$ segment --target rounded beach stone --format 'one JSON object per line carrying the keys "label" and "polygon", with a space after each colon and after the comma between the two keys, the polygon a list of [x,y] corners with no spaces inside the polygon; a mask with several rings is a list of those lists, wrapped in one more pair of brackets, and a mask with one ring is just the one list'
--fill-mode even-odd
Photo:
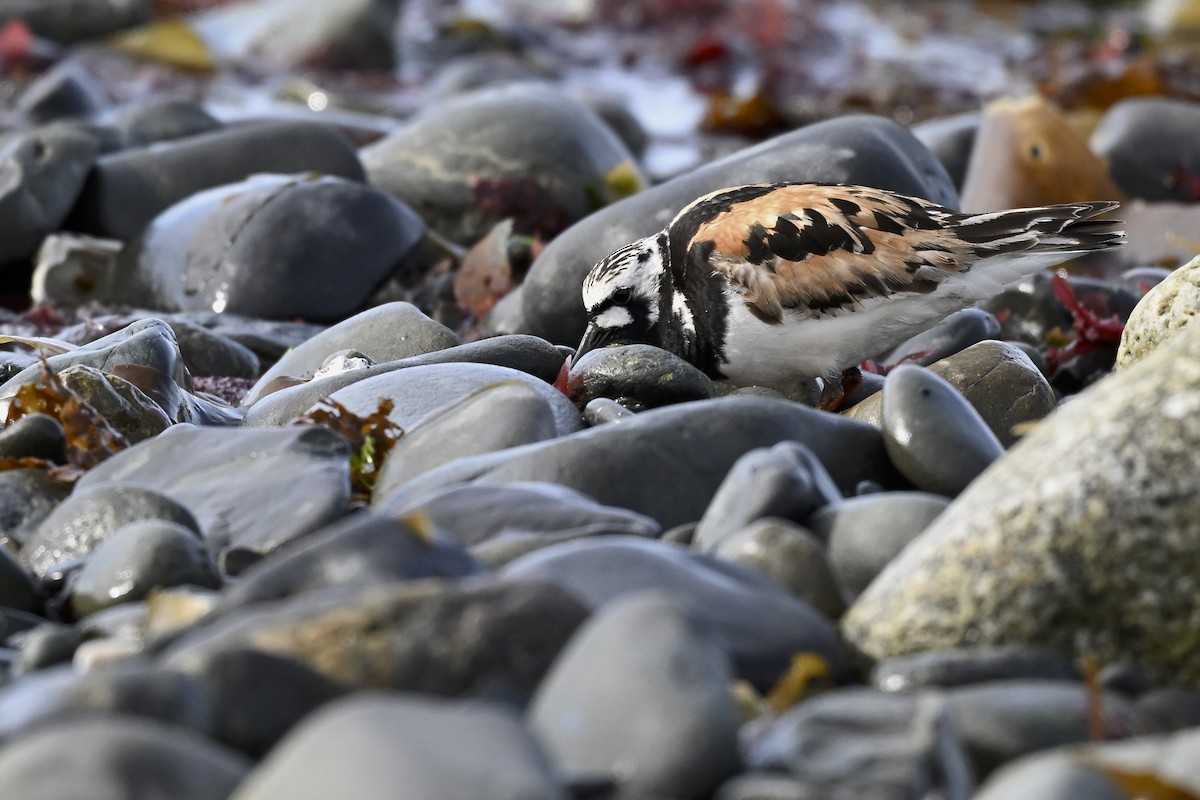
{"label": "rounded beach stone", "polygon": [[[867,588],[843,619],[843,631],[849,642],[874,659],[968,644],[1024,644],[1049,648],[1073,658],[1085,653],[1103,662],[1130,661],[1149,671],[1158,682],[1200,686],[1200,639],[1191,620],[1200,614],[1196,593],[1185,590],[1200,572],[1200,482],[1193,458],[1200,445],[1200,328],[1191,325],[1137,364],[1101,380],[1046,419],[964,493]],[[1166,585],[1172,591],[1150,591]]]}
{"label": "rounded beach stone", "polygon": [[332,353],[353,348],[380,364],[459,345],[458,337],[443,325],[434,321],[414,306],[405,302],[392,302],[359,312],[315,335],[291,349],[270,368],[249,391],[242,402],[243,407],[251,407],[263,394],[264,388],[277,378],[290,376],[303,380],[310,379]]}
{"label": "rounded beach stone", "polygon": [[392,276],[412,278],[422,271],[414,253],[426,230],[423,222],[407,207],[389,195],[346,178],[308,173],[301,175],[258,174],[241,182],[222,185],[191,195],[163,211],[151,221],[134,254],[121,259],[122,273],[111,288],[112,299],[168,311],[209,310],[265,318],[303,318],[321,321],[340,319],[360,309],[379,286]]}
{"label": "rounded beach stone", "polygon": [[153,589],[185,585],[218,588],[222,582],[201,538],[195,531],[177,523],[160,520],[148,520],[127,525],[116,531],[93,552],[72,583],[69,592],[71,608],[76,615],[85,616],[110,606],[144,599]]}
{"label": "rounded beach stone", "polygon": [[0,190],[0,263],[33,256],[46,235],[58,230],[78,198],[98,152],[98,147],[92,136],[66,125],[51,125],[29,131],[7,134],[0,142],[0,170],[6,176]]}
{"label": "rounded beach stone", "polygon": [[248,773],[252,762],[245,756],[183,728],[138,718],[113,715],[74,720],[41,728],[0,749],[0,785],[18,797],[36,797],[40,800],[73,800],[84,796],[92,800],[127,800],[133,796],[147,800],[225,800]]}
{"label": "rounded beach stone", "polygon": [[738,763],[737,742],[738,716],[728,686],[731,676],[730,662],[710,630],[664,593],[651,591],[630,594],[605,606],[581,628],[544,679],[532,701],[528,715],[530,727],[560,770],[573,775],[615,775],[620,793],[688,799],[707,797],[716,783],[734,771]]}
{"label": "rounded beach stone", "polygon": [[832,620],[838,619],[845,610],[846,604],[823,542],[812,532],[789,521],[776,518],[763,518],[722,539],[712,552],[716,557],[753,568],[775,580],[795,596],[809,604]]}
{"label": "rounded beach stone", "polygon": [[1006,765],[992,774],[975,795],[973,800],[1025,800],[1036,796],[1040,800],[1076,800],[1083,797],[1092,800],[1129,800],[1130,795],[1121,789],[1118,784],[1098,769],[1081,762],[1075,753],[1064,750],[1025,757]]}
{"label": "rounded beach stone", "polygon": [[695,549],[710,551],[720,545],[724,538],[734,534],[752,522],[765,517],[778,517],[804,524],[815,510],[841,499],[842,495],[818,458],[805,446],[796,442],[783,442],[772,447],[753,450],[743,455],[729,471],[697,525],[693,541]]}
{"label": "rounded beach stone", "polygon": [[66,435],[62,426],[57,419],[47,414],[33,413],[21,417],[0,429],[0,458],[37,458],[58,464],[66,463]]}
{"label": "rounded beach stone", "polygon": [[300,800],[304,798],[341,797],[373,798],[398,797],[420,800],[460,797],[519,798],[523,800],[567,800],[568,794],[551,770],[551,766],[515,711],[501,705],[379,693],[365,693],[331,703],[307,718],[274,749],[228,800]]}
{"label": "rounded beach stone", "polygon": [[711,380],[696,367],[674,354],[651,345],[637,344],[601,348],[587,353],[577,362],[572,364],[567,381],[568,396],[580,407],[597,398],[610,398],[635,411],[676,403],[715,397],[716,391]]}
{"label": "rounded beach stone", "polygon": [[918,488],[951,496],[956,495],[1004,453],[1003,447],[977,412],[951,384],[926,368],[913,365],[902,365],[888,374],[882,393],[882,432],[887,452],[898,470]]}
{"label": "rounded beach stone", "polygon": [[256,172],[288,174],[314,172],[361,182],[365,175],[350,141],[321,124],[295,121],[268,121],[239,125],[143,147],[126,149],[98,158],[74,206],[67,226],[70,230],[124,240],[135,238],[160,212],[199,191],[243,180]]}
{"label": "rounded beach stone", "polygon": [[81,486],[41,522],[22,549],[21,557],[38,576],[43,576],[61,562],[91,553],[121,528],[130,523],[145,520],[158,520],[178,523],[198,534],[201,529],[191,512],[173,499],[156,491],[132,485],[112,485],[98,487],[90,491],[81,491]]}
{"label": "rounded beach stone", "polygon": [[466,243],[481,239],[498,221],[513,216],[517,231],[552,236],[604,204],[646,184],[629,151],[611,129],[584,105],[552,85],[526,81],[507,86],[486,88],[437,104],[394,133],[360,151],[371,184],[398,197],[417,211],[430,227],[453,240]]}
{"label": "rounded beach stone", "polygon": [[1191,323],[1200,311],[1200,255],[1174,271],[1145,294],[1130,314],[1121,338],[1116,361],[1116,369],[1124,369],[1137,362]]}
{"label": "rounded beach stone", "polygon": [[1178,180],[1179,173],[1200,162],[1200,104],[1189,100],[1161,97],[1131,97],[1113,104],[1099,120],[1090,137],[1091,150],[1107,160],[1112,179],[1127,194],[1150,201],[1188,203],[1195,203],[1194,189],[1188,180]]}
{"label": "rounded beach stone", "polygon": [[828,556],[838,580],[849,598],[856,597],[896,555],[923,531],[948,505],[948,499],[932,493],[907,492],[881,492],[850,498],[824,506],[813,514],[809,521],[811,530],[828,544]]}

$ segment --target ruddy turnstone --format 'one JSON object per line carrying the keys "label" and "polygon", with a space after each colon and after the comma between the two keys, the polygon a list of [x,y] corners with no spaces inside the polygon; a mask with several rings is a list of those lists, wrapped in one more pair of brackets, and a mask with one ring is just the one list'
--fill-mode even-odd
{"label": "ruddy turnstone", "polygon": [[823,379],[822,407],[834,408],[842,401],[842,378],[855,374],[856,366],[961,309],[992,295],[1021,278],[1084,253],[1112,248],[1124,241],[1117,222],[1099,217],[1118,205],[1110,201],[1085,202],[975,214],[960,213],[924,200],[861,186],[779,183],[729,187],[704,196],[685,207],[663,231],[625,246],[600,261],[585,279],[583,297],[590,321],[575,358],[592,349],[611,344],[650,343],[683,357],[714,378],[740,385],[784,386],[809,377]]}

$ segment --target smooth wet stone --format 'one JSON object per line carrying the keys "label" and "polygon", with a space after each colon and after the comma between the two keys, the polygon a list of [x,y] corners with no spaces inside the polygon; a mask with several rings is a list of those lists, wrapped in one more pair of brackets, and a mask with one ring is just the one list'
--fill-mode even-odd
{"label": "smooth wet stone", "polygon": [[86,177],[98,153],[97,145],[91,136],[66,125],[50,125],[23,132],[9,133],[0,139],[0,169],[6,177],[0,191],[0,262],[24,259],[33,255],[46,235],[59,229],[79,196]]}
{"label": "smooth wet stone", "polygon": [[978,308],[972,307],[955,312],[936,325],[912,337],[878,359],[882,363],[890,367],[902,364],[914,364],[926,366],[955,354],[980,342],[997,338],[1000,333],[1001,327],[995,316]]}
{"label": "smooth wet stone", "polygon": [[1132,661],[1148,671],[1158,683],[1200,685],[1200,659],[1196,659],[1195,595],[1188,591],[1154,591],[1151,587],[1185,587],[1200,568],[1199,485],[1192,458],[1200,442],[1200,329],[1186,329],[1138,363],[1090,387],[1050,416],[964,493],[872,583],[843,619],[843,632],[852,644],[875,659],[963,644],[1024,644],[1049,648],[1073,658],[1088,653],[1101,663]]}
{"label": "smooth wet stone", "polygon": [[[1019,345],[1011,342],[984,341],[929,365],[929,369],[952,384],[975,409],[1005,448],[1010,447],[1020,439],[1026,424],[1043,419],[1057,407],[1056,394],[1039,368]],[[845,416],[882,426],[882,393],[867,398],[847,411]]]}
{"label": "smooth wet stone", "polygon": [[20,548],[45,517],[50,514],[71,491],[71,487],[50,478],[45,469],[33,468],[0,471],[0,537]]}
{"label": "smooth wet stone", "polygon": [[[276,389],[281,381],[268,382],[260,380],[254,389],[261,389],[253,409],[246,414],[250,425],[269,424],[283,424],[299,415],[323,398],[362,380],[413,367],[455,364],[484,364],[514,369],[550,384],[554,382],[565,357],[543,340],[526,335],[511,335],[446,347],[442,349],[376,364],[360,370],[351,370],[314,379],[308,382]],[[556,397],[554,404],[560,406]]]}
{"label": "smooth wet stone", "polygon": [[263,554],[316,530],[348,513],[349,491],[348,445],[340,435],[316,425],[283,429],[205,428],[178,424],[157,437],[116,454],[84,475],[76,488],[106,487],[101,491],[119,491],[121,486],[136,485],[167,495],[192,512],[211,552],[219,553],[231,547]]}
{"label": "smooth wet stone", "polygon": [[589,612],[564,589],[539,581],[501,581],[482,578],[471,581],[419,581],[339,587],[303,595],[288,602],[244,609],[179,638],[163,654],[160,665],[193,673],[203,670],[205,664],[231,650],[252,649],[296,659],[329,678],[355,688],[387,688],[433,694],[487,696],[523,704],[539,683],[552,661]]}
{"label": "smooth wet stone", "polygon": [[376,516],[357,514],[335,523],[268,559],[263,559],[240,575],[238,582],[223,593],[216,609],[216,614],[225,614],[258,603],[270,602],[341,585],[357,587],[426,578],[460,578],[480,573],[483,568],[449,537],[442,535],[435,520],[427,520],[415,515]]}
{"label": "smooth wet stone", "polygon": [[0,24],[8,23],[15,17],[19,17],[37,34],[59,43],[66,44],[99,37],[148,21],[151,16],[151,3],[146,0],[10,0],[0,6]]}
{"label": "smooth wet stone", "polygon": [[882,117],[848,116],[807,126],[735,153],[600,210],[555,238],[535,261],[525,281],[523,293],[524,331],[558,343],[574,345],[580,341],[587,321],[580,290],[587,273],[600,259],[625,244],[663,229],[682,208],[703,194],[731,186],[780,180],[863,184],[921,197],[955,208],[958,200],[949,176],[930,152],[906,129]]}
{"label": "smooth wet stone", "polygon": [[1098,769],[1080,761],[1073,752],[1066,749],[1022,758],[1002,767],[992,774],[975,795],[973,800],[1024,800],[1035,797],[1041,800],[1075,800],[1082,797],[1091,800],[1129,800],[1131,795],[1122,790],[1117,783]]}
{"label": "smooth wet stone", "polygon": [[78,364],[67,368],[58,373],[59,380],[108,421],[110,425],[132,444],[154,437],[171,426],[174,422],[164,409],[137,386],[123,378],[84,364]]}
{"label": "smooth wet stone", "polygon": [[[1059,681],[1001,680],[946,691],[947,710],[954,728],[969,753],[977,775],[984,778],[994,769],[1023,755],[1068,744],[1090,741],[1088,690],[1084,684]],[[1100,718],[1105,739],[1127,738],[1152,732],[1133,705],[1116,694],[1105,692],[1100,699]]]}
{"label": "smooth wet stone", "polygon": [[273,751],[232,795],[229,800],[316,800],[335,797],[374,798],[402,797],[414,800],[440,800],[444,798],[510,798],[524,800],[565,800],[569,796],[545,756],[514,710],[495,704],[441,700],[400,694],[365,693],[333,703],[307,718]]}
{"label": "smooth wet stone", "polygon": [[[21,559],[40,577],[62,562],[92,553],[118,530],[130,523],[145,520],[159,520],[177,523],[199,533],[202,526],[185,505],[159,492],[143,486],[125,485],[97,486],[89,492],[81,481],[73,493],[42,520],[21,551]],[[163,469],[159,463],[154,469]]]}
{"label": "smooth wet stone", "polygon": [[635,411],[694,400],[710,399],[717,395],[711,380],[698,369],[678,356],[651,345],[636,344],[603,348],[586,353],[578,362],[573,364],[567,379],[568,396],[580,407],[597,398],[611,398],[623,406]]}
{"label": "smooth wet stone", "polygon": [[133,661],[82,674],[70,665],[54,666],[24,675],[0,689],[0,741],[11,742],[49,722],[69,722],[96,715],[117,715],[148,718],[206,733],[213,729],[213,708],[201,685],[188,676],[173,671],[157,669],[143,662]]}
{"label": "smooth wet stone", "polygon": [[258,174],[240,182],[223,185],[190,196],[155,216],[132,254],[121,258],[105,299],[173,312],[204,309],[277,319],[300,317],[320,321],[337,321],[362,308],[373,292],[391,277],[412,281],[428,266],[416,252],[426,230],[423,222],[408,208],[390,196],[346,178],[308,173],[301,175]]}
{"label": "smooth wet stone", "polygon": [[28,367],[37,363],[39,359],[34,355],[27,353],[18,353],[14,351],[0,351],[0,382],[6,381]]}
{"label": "smooth wet stone", "polygon": [[927,120],[911,127],[913,135],[930,150],[943,166],[956,187],[961,190],[965,177],[980,120],[980,114],[976,112],[966,112]]}
{"label": "smooth wet stone", "polygon": [[949,501],[940,495],[924,492],[901,491],[873,493],[850,498],[827,505],[815,511],[808,521],[810,529],[827,544],[829,559],[840,584],[850,598],[857,597],[889,562],[947,508]]}
{"label": "smooth wet stone", "polygon": [[243,180],[254,173],[290,174],[310,171],[360,182],[365,177],[352,145],[338,133],[320,124],[295,121],[268,121],[239,125],[139,148],[126,149],[98,158],[66,223],[69,230],[128,241],[137,235],[160,213],[181,200],[203,190]]}
{"label": "smooth wet stone", "polygon": [[221,584],[216,567],[206,549],[203,540],[195,531],[177,523],[155,520],[128,524],[116,531],[95,550],[76,576],[69,589],[69,601],[73,612],[81,617],[111,606],[144,599],[152,590],[183,585],[218,588]]}
{"label": "smooth wet stone", "polygon": [[[117,331],[71,351],[46,357],[45,364],[56,373],[74,365],[81,364],[109,373],[116,372],[121,368],[148,369],[158,373],[181,389],[190,388],[173,332],[167,324],[158,319],[148,318],[134,322]],[[0,386],[0,397],[9,397],[22,385],[39,381],[41,363],[27,368]]]}
{"label": "smooth wet stone", "polygon": [[354,348],[379,364],[449,348],[459,344],[458,337],[446,327],[434,321],[409,303],[395,302],[375,307],[358,313],[314,335],[297,345],[268,369],[246,395],[242,405],[247,408],[262,397],[264,388],[277,378],[291,376],[304,380],[310,378],[322,365],[328,356],[338,351]]}
{"label": "smooth wet stone", "polygon": [[[10,675],[15,677],[65,663],[70,663],[76,650],[83,642],[83,636],[75,626],[61,623],[46,622],[19,634],[19,656],[12,662]],[[14,643],[14,639],[10,637],[8,643]]]}
{"label": "smooth wet stone", "polygon": [[720,559],[750,567],[773,579],[795,596],[833,620],[841,617],[846,605],[823,542],[810,531],[786,520],[775,518],[763,518],[722,539],[711,552]]}
{"label": "smooth wet stone", "polygon": [[264,756],[293,726],[319,707],[346,694],[347,688],[293,659],[275,656],[252,649],[226,651],[205,662],[189,676],[211,697],[213,718],[211,734],[214,739],[254,756]]}
{"label": "smooth wet stone", "polygon": [[167,321],[175,333],[183,361],[193,376],[219,376],[255,379],[261,374],[260,359],[250,348],[224,335],[181,319],[173,319]]}
{"label": "smooth wet stone", "polygon": [[979,414],[951,384],[926,368],[903,364],[888,375],[882,393],[882,434],[888,454],[899,471],[919,489],[951,496],[957,495],[1004,453],[1003,447]]}
{"label": "smooth wet stone", "polygon": [[501,574],[511,578],[548,581],[563,587],[593,609],[599,609],[625,595],[644,589],[660,589],[685,605],[689,612],[712,627],[735,666],[738,675],[760,687],[769,687],[786,668],[795,652],[812,652],[825,659],[834,675],[842,670],[841,650],[831,623],[807,605],[758,572],[677,546],[633,537],[606,537],[565,543],[540,550],[509,563]]}
{"label": "smooth wet stone", "polygon": [[777,517],[804,524],[816,509],[841,500],[842,494],[815,454],[805,446],[794,442],[782,442],[772,447],[753,450],[740,457],[727,474],[698,523],[692,545],[701,551],[712,551],[726,538],[736,533],[752,522],[767,517]]}
{"label": "smooth wet stone", "polygon": [[406,125],[360,152],[370,183],[407,203],[435,230],[453,240],[467,244],[482,238],[498,221],[513,216],[516,231],[527,234],[537,232],[549,238],[605,204],[644,187],[645,181],[624,143],[589,108],[552,85],[537,83],[523,83],[487,88],[434,105]]}
{"label": "smooth wet stone", "polygon": [[1200,104],[1189,100],[1161,97],[1132,97],[1113,104],[1100,119],[1091,135],[1090,144],[1094,152],[1107,160],[1113,180],[1129,195],[1151,201],[1195,202],[1194,188],[1184,176],[1200,161]]}
{"label": "smooth wet stone", "polygon": [[386,498],[392,490],[436,467],[460,458],[495,452],[508,448],[552,439],[561,432],[556,410],[540,391],[528,384],[513,381],[492,383],[470,393],[460,400],[436,409],[417,421],[393,447],[385,459],[376,479],[372,497]]}
{"label": "smooth wet stone", "polygon": [[0,458],[38,458],[57,464],[66,463],[66,435],[61,424],[54,417],[40,413],[34,413],[22,417],[0,429]]}
{"label": "smooth wet stone", "polygon": [[730,691],[731,666],[712,630],[674,599],[662,592],[631,593],[602,607],[577,633],[537,690],[528,712],[529,726],[559,770],[569,775],[613,776],[621,794],[681,798],[703,798],[738,766],[737,738],[738,716]]}
{"label": "smooth wet stone", "polygon": [[109,104],[98,81],[75,59],[65,59],[34,79],[21,93],[16,102],[16,110],[36,123],[44,123],[62,119],[85,118],[97,114]]}
{"label": "smooth wet stone", "polygon": [[93,800],[127,800],[133,796],[143,800],[225,800],[251,769],[249,758],[185,729],[149,720],[114,715],[78,720],[42,728],[0,749],[0,784],[15,796],[54,800],[74,800],[83,796]]}
{"label": "smooth wet stone", "polygon": [[[419,422],[440,409],[457,404],[470,397],[496,388],[500,384],[517,383],[537,397],[546,408],[537,410],[538,420],[530,430],[551,436],[559,436],[577,431],[583,426],[578,411],[562,393],[547,383],[518,370],[487,364],[450,363],[416,366],[377,374],[349,385],[328,395],[332,401],[341,404],[352,412],[364,416],[374,412],[382,400],[391,399],[395,404],[387,417],[403,430],[416,429]],[[261,417],[248,414],[252,425],[261,424]],[[496,431],[495,436],[502,440],[503,434]]]}
{"label": "smooth wet stone", "polygon": [[635,412],[631,411],[614,400],[604,397],[598,397],[588,402],[583,409],[583,417],[585,424],[589,427],[594,427],[603,424],[620,422],[633,416]]}
{"label": "smooth wet stone", "polygon": [[39,608],[39,595],[32,576],[7,547],[0,546],[0,606],[25,611],[33,611]]}
{"label": "smooth wet stone", "polygon": [[1116,369],[1124,369],[1137,362],[1191,323],[1200,311],[1200,256],[1174,271],[1145,294],[1130,314],[1123,332],[1116,359]]}
{"label": "smooth wet stone", "polygon": [[945,702],[937,694],[894,695],[867,689],[856,688],[836,690],[805,701],[766,724],[765,730],[743,734],[743,754],[749,768],[784,771],[797,779],[815,797],[881,797],[917,800],[932,795],[963,800],[970,797],[974,782],[966,752],[951,723]]}
{"label": "smooth wet stone", "polygon": [[874,667],[870,677],[872,685],[884,691],[909,691],[931,687],[951,687],[1007,679],[1057,680],[1075,682],[1082,679],[1076,664],[1058,654],[1037,648],[1016,645],[1010,646],[969,647],[930,651],[887,659]]}
{"label": "smooth wet stone", "polygon": [[626,508],[653,517],[664,529],[699,519],[734,462],[747,451],[791,440],[804,444],[819,458],[841,491],[851,491],[860,480],[871,479],[892,486],[898,480],[885,454],[878,429],[784,401],[755,398],[726,398],[689,403],[643,412],[618,425],[608,425],[493,454],[462,459],[429,472],[398,490],[399,503],[449,485],[465,482],[504,483],[535,481],[555,483],[587,493],[603,504]]}
{"label": "smooth wet stone", "polygon": [[217,130],[223,127],[222,123],[199,104],[190,100],[175,98],[153,98],[117,109],[106,119],[106,124],[118,131],[126,147],[139,147],[158,142],[180,139]]}
{"label": "smooth wet stone", "polygon": [[451,486],[402,504],[384,500],[376,506],[377,513],[391,515],[411,514],[429,519],[438,531],[471,550],[473,554],[490,564],[504,563],[533,550],[574,539],[610,535],[626,535],[652,538],[660,534],[660,528],[652,519],[622,508],[602,505],[582,493],[554,484],[530,482],[498,485],[470,484]]}

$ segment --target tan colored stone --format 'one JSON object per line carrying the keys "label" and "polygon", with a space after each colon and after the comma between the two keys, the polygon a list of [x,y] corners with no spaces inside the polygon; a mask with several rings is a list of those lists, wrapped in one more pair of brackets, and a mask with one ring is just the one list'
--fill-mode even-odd
{"label": "tan colored stone", "polygon": [[1116,369],[1123,369],[1138,361],[1191,323],[1200,311],[1200,256],[1177,269],[1142,298],[1132,312],[1126,324],[1116,358]]}

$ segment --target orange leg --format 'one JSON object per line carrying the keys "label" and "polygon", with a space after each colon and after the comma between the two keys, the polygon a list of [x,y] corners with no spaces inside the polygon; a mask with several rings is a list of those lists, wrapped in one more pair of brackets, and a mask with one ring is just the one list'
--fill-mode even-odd
{"label": "orange leg", "polygon": [[839,409],[846,396],[854,392],[861,383],[863,379],[862,373],[856,366],[845,371],[837,378],[822,378],[823,388],[817,405],[817,409],[834,412]]}

